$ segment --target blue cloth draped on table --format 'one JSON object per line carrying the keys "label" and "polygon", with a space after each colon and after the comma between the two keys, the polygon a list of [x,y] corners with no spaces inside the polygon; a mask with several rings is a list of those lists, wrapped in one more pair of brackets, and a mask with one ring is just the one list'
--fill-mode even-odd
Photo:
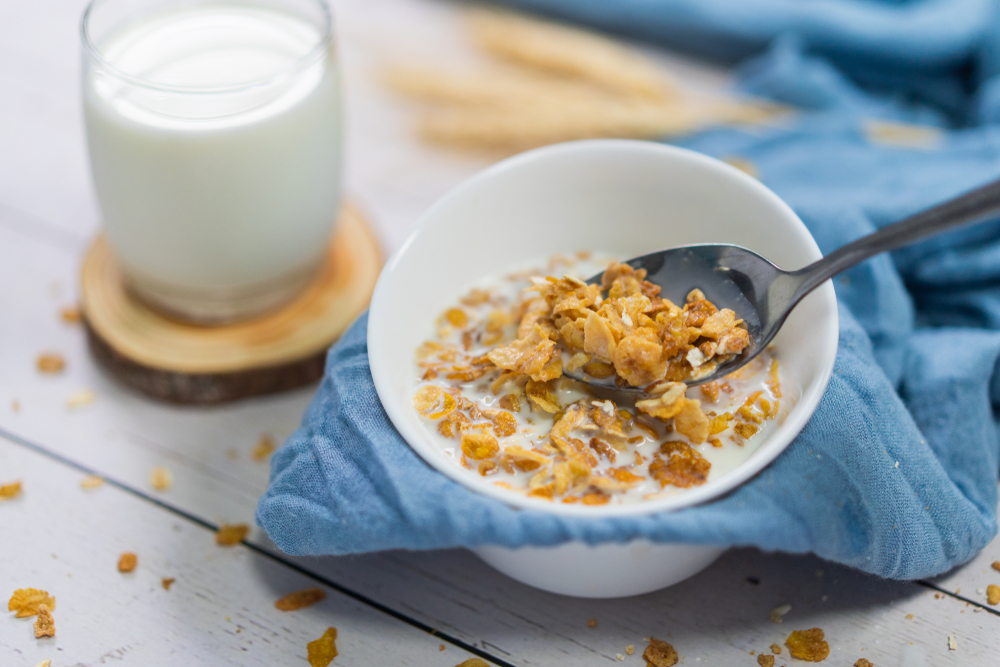
{"label": "blue cloth draped on table", "polygon": [[[726,497],[700,507],[634,519],[566,519],[508,507],[472,493],[429,468],[403,442],[383,412],[369,374],[363,316],[330,352],[325,378],[298,431],[273,458],[271,486],[259,503],[257,519],[280,548],[293,554],[344,554],[397,548],[428,549],[485,544],[550,546],[567,540],[622,541],[642,536],[657,541],[756,546],[765,549],[816,554],[884,577],[910,579],[935,575],[968,560],[996,534],[1000,444],[994,406],[1000,404],[1000,223],[988,221],[869,261],[835,279],[841,318],[840,347],[831,383],[814,417],[793,444],[764,472]],[[521,0],[512,4],[717,57],[746,57],[735,77],[741,91],[801,107],[796,119],[774,129],[714,129],[676,143],[715,156],[738,156],[754,164],[762,181],[794,207],[825,252],[1000,174],[1000,104],[1000,29],[994,1],[980,0],[905,2],[684,0]],[[869,141],[864,130],[872,119],[940,126],[927,148],[895,147]]]}

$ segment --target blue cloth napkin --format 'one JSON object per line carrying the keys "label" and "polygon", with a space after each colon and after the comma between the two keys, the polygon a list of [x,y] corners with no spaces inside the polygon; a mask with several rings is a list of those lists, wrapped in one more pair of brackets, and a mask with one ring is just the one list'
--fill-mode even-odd
{"label": "blue cloth napkin", "polygon": [[[996,534],[1000,443],[995,409],[1000,403],[1000,223],[988,221],[868,261],[834,280],[840,304],[840,346],[830,386],[805,430],[769,468],[727,496],[700,507],[634,519],[572,519],[512,508],[470,492],[429,468],[400,438],[382,409],[372,383],[366,351],[366,316],[359,319],[329,354],[325,376],[302,426],[272,459],[271,485],[259,503],[257,519],[280,548],[292,554],[345,554],[397,548],[426,549],[493,544],[510,546],[645,539],[705,544],[751,545],[770,550],[808,552],[888,578],[909,579],[936,575],[972,558]],[[680,35],[711,35],[719,52],[741,55],[766,46],[768,50],[743,64],[738,79],[742,90],[809,109],[782,127],[752,130],[718,129],[678,143],[714,156],[737,156],[752,163],[763,181],[796,210],[826,252],[919,210],[1000,175],[1000,129],[983,121],[1000,117],[1000,95],[992,97],[990,26],[981,19],[993,13],[993,2],[966,0],[954,3],[956,16],[942,14],[942,3],[777,2],[677,1],[526,0],[517,3],[668,43],[684,43]],[[869,141],[865,129],[872,118],[945,126],[960,117],[981,125],[941,131],[928,148],[893,147]],[[949,85],[964,92],[945,106],[914,91],[947,90]],[[867,61],[872,71],[862,80],[844,72]],[[977,63],[980,83],[969,89],[969,63]]]}

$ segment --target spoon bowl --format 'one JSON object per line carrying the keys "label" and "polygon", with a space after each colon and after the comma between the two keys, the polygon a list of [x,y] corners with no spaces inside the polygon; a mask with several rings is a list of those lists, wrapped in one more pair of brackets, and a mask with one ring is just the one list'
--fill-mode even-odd
{"label": "spoon bowl", "polygon": [[[689,387],[704,384],[728,375],[748,363],[764,350],[776,335],[792,310],[804,297],[833,276],[879,253],[895,249],[968,223],[980,221],[1000,215],[1000,180],[996,180],[888,226],[842,247],[825,257],[797,271],[783,271],[763,256],[740,246],[728,244],[705,244],[674,247],[631,259],[623,263],[647,271],[646,280],[661,288],[661,294],[676,303],[683,303],[691,289],[700,289],[709,300],[721,308],[729,308],[743,321],[751,342],[740,354],[710,371],[684,380]],[[614,379],[600,380],[587,376],[578,370],[565,375],[605,392],[615,392],[636,397],[646,396],[645,388],[624,386]],[[601,284],[602,273],[588,279],[590,284]]]}

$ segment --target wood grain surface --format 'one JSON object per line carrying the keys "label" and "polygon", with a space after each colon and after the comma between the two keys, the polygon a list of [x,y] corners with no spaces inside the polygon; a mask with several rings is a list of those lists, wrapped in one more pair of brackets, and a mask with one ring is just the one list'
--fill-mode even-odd
{"label": "wood grain surface", "polygon": [[[245,545],[224,551],[214,545],[210,530],[224,522],[252,523],[256,501],[268,482],[268,465],[251,454],[262,432],[281,442],[296,428],[313,392],[306,388],[220,406],[175,407],[151,401],[117,382],[92,361],[82,327],[61,321],[59,309],[77,303],[77,275],[87,243],[97,231],[99,214],[89,180],[78,98],[78,20],[86,0],[37,0],[0,4],[0,128],[0,163],[0,438],[0,482],[23,479],[24,497],[0,504],[0,594],[25,586],[48,587],[57,597],[55,641],[35,640],[25,619],[0,619],[0,666],[31,667],[50,657],[54,665],[305,665],[304,644],[332,625],[339,628],[337,665],[425,664],[452,667],[475,653],[496,665],[551,666],[624,664],[642,667],[643,637],[656,636],[675,644],[685,665],[755,666],[758,653],[793,629],[824,628],[833,654],[824,664],[846,666],[865,656],[878,667],[995,666],[1000,649],[1000,615],[975,593],[995,578],[987,564],[1000,557],[1000,539],[969,565],[930,582],[884,582],[808,556],[733,550],[700,575],[671,589],[626,600],[582,601],[532,590],[494,572],[467,551],[396,552],[344,558],[290,558],[276,552],[255,527]],[[458,64],[469,58],[454,4],[429,0],[334,0],[346,92],[347,188],[371,216],[384,251],[398,248],[422,211],[445,192],[486,164],[484,159],[427,150],[413,137],[409,109],[381,90],[377,75],[387,59],[418,55]],[[677,57],[659,55],[687,85],[719,86],[726,74]],[[287,591],[314,586],[326,589],[327,599],[317,606],[283,615],[269,605]],[[66,370],[52,376],[38,373],[35,358],[45,351],[63,355]],[[159,465],[172,471],[173,485],[158,492],[149,485],[150,470]],[[118,573],[114,563],[125,549],[139,554],[139,566],[131,576]],[[88,471],[110,479],[105,486],[85,493],[78,485]],[[793,605],[781,626],[769,621],[769,610],[783,602]],[[91,390],[93,402],[70,408],[66,399]],[[158,584],[163,575],[177,578],[169,593]],[[9,535],[17,535],[25,545],[11,549]]]}

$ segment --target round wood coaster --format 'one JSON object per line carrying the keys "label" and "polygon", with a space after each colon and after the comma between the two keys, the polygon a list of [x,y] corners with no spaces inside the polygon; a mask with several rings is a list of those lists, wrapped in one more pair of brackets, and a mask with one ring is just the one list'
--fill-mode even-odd
{"label": "round wood coaster", "polygon": [[365,219],[353,208],[345,205],[330,245],[328,259],[313,283],[287,306],[255,319],[221,326],[200,326],[169,319],[133,298],[125,289],[117,262],[105,237],[99,234],[85,256],[81,277],[81,303],[90,349],[101,365],[122,382],[153,397],[174,403],[207,404],[285,390],[312,382],[322,377],[326,350],[367,306],[382,264],[380,249]]}

